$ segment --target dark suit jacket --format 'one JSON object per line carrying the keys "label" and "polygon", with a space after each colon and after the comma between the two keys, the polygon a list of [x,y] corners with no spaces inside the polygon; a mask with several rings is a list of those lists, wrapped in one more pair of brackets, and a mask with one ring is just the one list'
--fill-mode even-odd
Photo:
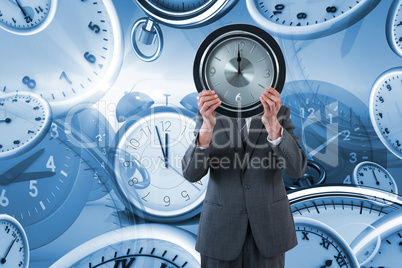
{"label": "dark suit jacket", "polygon": [[236,119],[230,118],[217,113],[211,144],[208,148],[202,149],[197,147],[198,132],[202,124],[202,115],[198,112],[196,117],[195,138],[187,150],[182,160],[183,175],[190,182],[198,181],[209,172],[209,180],[201,214],[196,245],[196,250],[209,257],[224,260],[233,260],[239,255],[245,240],[247,225],[249,221],[256,244],[262,255],[266,257],[275,256],[296,246],[297,242],[294,223],[281,172],[281,168],[292,178],[298,178],[304,175],[307,165],[306,156],[298,144],[299,140],[293,133],[294,127],[290,118],[290,111],[288,107],[282,106],[277,115],[279,122],[283,128],[283,137],[281,143],[277,146],[271,145],[267,140],[268,133],[261,121],[262,114],[253,118],[250,125],[249,136],[249,142],[244,151],[241,144],[240,135],[236,127]]}

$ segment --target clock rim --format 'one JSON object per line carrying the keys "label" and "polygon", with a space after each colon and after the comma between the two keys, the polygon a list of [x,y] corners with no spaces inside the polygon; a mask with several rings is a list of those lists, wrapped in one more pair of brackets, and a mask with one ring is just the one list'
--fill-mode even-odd
{"label": "clock rim", "polygon": [[398,12],[398,8],[402,8],[402,0],[398,0],[400,1],[393,1],[389,10],[386,20],[386,35],[388,43],[390,47],[394,52],[396,54],[400,57],[402,57],[402,48],[400,48],[395,44],[394,39],[393,33],[394,29],[394,24],[395,18]]}
{"label": "clock rim", "polygon": [[[217,46],[227,39],[234,37],[247,37],[259,43],[267,51],[271,58],[274,68],[274,78],[270,86],[276,89],[280,94],[283,90],[286,78],[286,65],[283,53],[279,45],[273,37],[266,31],[256,26],[249,24],[230,24],[217,29],[208,35],[201,44],[198,49],[195,56],[193,66],[193,78],[198,94],[204,90],[211,90],[208,86],[205,75],[205,69],[207,57],[212,51]],[[216,107],[216,112],[234,118],[245,118],[260,114],[264,111],[263,105],[257,101],[256,103],[243,107],[239,110],[234,106],[231,107],[232,111],[220,106]]]}

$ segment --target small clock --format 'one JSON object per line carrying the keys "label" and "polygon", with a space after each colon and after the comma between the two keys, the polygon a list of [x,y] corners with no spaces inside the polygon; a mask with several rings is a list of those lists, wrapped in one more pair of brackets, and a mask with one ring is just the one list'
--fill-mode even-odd
{"label": "small clock", "polygon": [[119,267],[142,268],[146,267],[175,268],[200,267],[200,260],[199,253],[195,251],[195,236],[192,234],[182,229],[168,225],[156,224],[140,224],[119,229],[100,235],[72,250],[52,265],[51,268],[78,267],[97,267],[101,268],[112,267]]}
{"label": "small clock", "polygon": [[12,217],[5,214],[0,214],[0,267],[5,268],[9,268],[20,267],[27,268],[29,265],[29,245],[27,237],[23,228],[17,220]]}
{"label": "small clock", "polygon": [[187,219],[199,213],[205,196],[208,176],[196,183],[192,183],[186,180],[182,174],[181,159],[194,138],[195,114],[183,108],[172,106],[155,106],[127,118],[125,123],[118,131],[116,140],[118,140],[115,158],[116,183],[129,209],[141,217],[154,221],[165,222],[173,222]]}
{"label": "small clock", "polygon": [[12,33],[23,35],[35,34],[46,28],[53,18],[56,12],[58,1],[56,0],[37,0],[33,1],[19,0],[0,1],[0,27]]}
{"label": "small clock", "polygon": [[216,111],[227,116],[234,117],[249,117],[260,113],[264,110],[259,98],[269,85],[281,93],[285,80],[285,63],[283,55],[278,44],[268,33],[257,27],[245,24],[234,24],[219,28],[213,32],[203,41],[196,54],[193,69],[193,75],[195,84],[198,92],[205,90],[214,90],[218,95],[222,102]]}
{"label": "small clock", "polygon": [[357,259],[347,242],[331,227],[317,220],[303,217],[298,217],[294,219],[298,244],[297,246],[286,254],[285,267],[297,267],[346,268],[358,268],[359,266]]}
{"label": "small clock", "polygon": [[377,188],[396,194],[398,194],[398,187],[394,179],[390,173],[386,169],[380,165],[376,163],[368,161],[365,161],[358,164],[355,168],[353,172],[353,180],[356,185],[362,185]]}
{"label": "small clock", "polygon": [[389,10],[386,23],[386,31],[387,39],[388,43],[391,48],[398,56],[402,57],[402,11],[401,7],[402,5],[402,1],[400,0],[394,0]]}
{"label": "small clock", "polygon": [[[84,104],[88,107],[99,100],[109,89],[117,77],[122,63],[123,53],[122,31],[116,11],[111,0],[84,1],[50,1],[58,3],[57,12],[44,30],[24,36],[6,31],[0,31],[0,39],[8,41],[0,43],[0,56],[7,64],[7,68],[3,68],[0,74],[0,92],[6,93],[25,90],[42,96],[49,102],[55,117],[59,118],[64,116],[77,104]],[[17,0],[21,5],[30,3],[34,8],[38,7],[33,3],[42,3],[46,0]],[[1,1],[0,6],[8,4],[10,8],[18,9],[10,3],[15,1]],[[0,8],[0,12],[6,14],[6,10]]]}
{"label": "small clock", "polygon": [[402,159],[402,134],[401,130],[402,120],[402,67],[398,67],[389,70],[383,73],[377,78],[372,87],[369,102],[369,107],[371,122],[378,136],[382,142],[388,149],[391,152],[397,157]]}
{"label": "small clock", "polygon": [[247,0],[247,7],[253,19],[259,24],[273,33],[289,38],[307,39],[320,37],[332,34],[342,30],[360,20],[376,7],[380,0],[363,0],[359,1],[353,0],[345,0],[341,1],[333,0],[323,0],[313,1],[305,0],[299,1],[281,0],[277,1],[263,0]]}
{"label": "small clock", "polygon": [[52,112],[48,103],[45,99],[38,95],[27,92],[18,92],[0,95],[0,133],[2,133],[2,137],[0,141],[0,159],[8,158],[22,154],[37,145],[43,138],[49,129],[52,119]]}

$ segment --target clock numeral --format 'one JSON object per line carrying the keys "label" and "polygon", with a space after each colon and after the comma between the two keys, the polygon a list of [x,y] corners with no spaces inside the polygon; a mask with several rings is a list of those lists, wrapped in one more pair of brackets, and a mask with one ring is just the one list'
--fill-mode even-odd
{"label": "clock numeral", "polygon": [[37,117],[36,116],[35,121],[41,121],[43,119],[41,117]]}
{"label": "clock numeral", "polygon": [[401,144],[399,140],[397,140],[396,143],[397,146],[400,147],[401,147]]}
{"label": "clock numeral", "polygon": [[345,141],[350,141],[350,134],[351,134],[349,130],[344,130],[343,129],[342,134],[346,134],[344,138],[342,139]]}
{"label": "clock numeral", "polygon": [[319,244],[321,245],[326,249],[328,250],[330,243],[328,240],[323,237],[322,238],[322,242]]}
{"label": "clock numeral", "polygon": [[349,175],[344,179],[343,183],[346,184],[352,184],[350,175]]}
{"label": "clock numeral", "polygon": [[216,73],[216,69],[213,67],[211,67],[209,73],[210,71],[210,76],[213,77]]}
{"label": "clock numeral", "polygon": [[306,19],[307,18],[307,14],[303,12],[299,13],[297,15],[298,20],[299,19]]}
{"label": "clock numeral", "polygon": [[27,24],[28,23],[29,23],[33,21],[31,17],[29,16],[28,16],[24,17],[24,18]]}
{"label": "clock numeral", "polygon": [[39,106],[35,106],[34,108],[33,106],[33,110],[36,110],[34,111],[39,110],[40,107]]}
{"label": "clock numeral", "polygon": [[235,46],[235,51],[243,51],[244,47],[245,47],[245,43],[242,41],[240,42],[236,42],[235,44],[236,48]]}
{"label": "clock numeral", "polygon": [[5,196],[6,192],[6,191],[7,190],[3,189],[0,196],[0,205],[3,207],[7,207],[9,204],[9,199]]}
{"label": "clock numeral", "polygon": [[56,167],[54,161],[54,157],[51,155],[48,160],[46,164],[46,168],[51,169],[53,173],[54,171],[55,173]]}
{"label": "clock numeral", "polygon": [[126,259],[120,259],[115,261],[115,263],[114,268],[130,268],[132,265],[135,259],[133,256],[129,261]]}
{"label": "clock numeral", "polygon": [[334,255],[339,266],[342,267],[346,265],[347,264],[344,257],[343,257],[341,252],[339,252],[337,256]]}
{"label": "clock numeral", "polygon": [[329,13],[335,13],[337,10],[338,9],[334,6],[330,6],[326,8],[326,11]]}
{"label": "clock numeral", "polygon": [[146,195],[141,198],[143,201],[147,202],[147,200],[145,199],[150,193],[149,191]]}
{"label": "clock numeral", "polygon": [[269,78],[270,76],[270,70],[269,69],[265,69],[264,78]]}
{"label": "clock numeral", "polygon": [[96,61],[96,57],[88,52],[86,52],[85,54],[84,52],[84,57],[87,61],[91,63],[95,63]]}
{"label": "clock numeral", "polygon": [[6,227],[5,225],[5,230],[8,234],[9,233],[11,229],[10,228],[8,225]]}
{"label": "clock numeral", "polygon": [[64,78],[71,86],[72,82],[64,71],[63,71],[59,77],[59,79],[63,79]]}
{"label": "clock numeral", "polygon": [[29,191],[29,195],[34,198],[37,197],[38,193],[38,188],[34,185],[38,182],[35,180],[31,180],[30,182],[29,189],[32,191]]}
{"label": "clock numeral", "polygon": [[302,232],[303,235],[302,240],[309,240],[308,236],[308,232]]}
{"label": "clock numeral", "polygon": [[35,10],[37,13],[38,14],[45,12],[44,11],[41,6],[39,6],[35,8]]}
{"label": "clock numeral", "polygon": [[387,91],[391,91],[392,89],[391,85],[387,84],[386,88],[389,90]]}
{"label": "clock numeral", "polygon": [[4,16],[3,15],[1,11],[0,12],[0,17]]}
{"label": "clock numeral", "polygon": [[35,132],[31,130],[28,130],[27,134],[34,134]]}
{"label": "clock numeral", "polygon": [[357,154],[355,152],[351,152],[350,155],[350,157],[349,162],[352,163],[356,163],[357,161]]}
{"label": "clock numeral", "polygon": [[29,76],[25,76],[25,78],[24,76],[22,80],[23,84],[24,84],[28,86],[28,88],[33,89],[36,87],[36,82],[35,80],[30,78]]}
{"label": "clock numeral", "polygon": [[166,204],[165,205],[166,207],[170,206],[171,202],[171,201],[169,196],[165,196],[163,199],[163,200]]}
{"label": "clock numeral", "polygon": [[382,103],[384,103],[385,100],[384,99],[381,95],[379,98],[379,101]]}
{"label": "clock numeral", "polygon": [[162,130],[166,132],[170,132],[171,130],[168,129],[171,127],[171,121],[164,121],[166,122],[161,121],[160,122],[162,126]]}
{"label": "clock numeral", "polygon": [[19,140],[15,140],[14,139],[13,144],[17,145],[21,143],[20,142]]}
{"label": "clock numeral", "polygon": [[239,103],[242,101],[242,97],[239,95],[242,93],[238,93],[235,98],[235,101]]}
{"label": "clock numeral", "polygon": [[51,124],[51,129],[50,134],[52,138],[57,138],[59,137],[58,126],[54,123]]}
{"label": "clock numeral", "polygon": [[93,24],[92,20],[88,25],[88,26],[93,32],[98,33],[100,32],[100,28],[97,24]]}
{"label": "clock numeral", "polygon": [[273,11],[273,13],[274,15],[281,14],[283,9],[286,7],[282,4],[277,4],[275,7],[275,11]]}
{"label": "clock numeral", "polygon": [[139,141],[136,139],[132,138],[131,140],[130,138],[130,145],[127,145],[127,147],[131,147],[133,149],[137,150],[137,147],[141,146],[140,145]]}
{"label": "clock numeral", "polygon": [[181,196],[186,199],[186,201],[190,200],[190,197],[188,193],[187,194],[187,190],[186,192],[185,190],[181,192]]}

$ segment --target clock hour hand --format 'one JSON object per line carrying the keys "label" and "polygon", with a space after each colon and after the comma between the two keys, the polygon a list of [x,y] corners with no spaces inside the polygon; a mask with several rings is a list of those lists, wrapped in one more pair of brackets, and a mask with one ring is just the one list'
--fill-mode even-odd
{"label": "clock hour hand", "polygon": [[10,118],[6,118],[1,120],[0,121],[1,122],[10,123],[11,121],[11,119]]}
{"label": "clock hour hand", "polygon": [[15,0],[15,1],[17,5],[20,9],[22,12],[25,18],[26,16],[27,18],[27,14],[22,6],[20,5],[19,0]]}
{"label": "clock hour hand", "polygon": [[40,172],[33,172],[23,173],[12,179],[8,181],[6,181],[0,180],[0,185],[6,185],[10,183],[22,182],[27,181],[41,179],[51,177],[55,175],[56,174],[55,172],[47,171],[44,171]]}
{"label": "clock hour hand", "polygon": [[16,238],[15,238],[9,247],[5,255],[0,261],[1,264],[5,264],[6,263],[6,259],[10,251],[16,240]]}
{"label": "clock hour hand", "polygon": [[238,55],[237,59],[238,65],[238,70],[237,74],[241,74],[241,70],[240,63],[241,61],[240,48],[238,44]]}
{"label": "clock hour hand", "polygon": [[162,145],[162,141],[157,127],[156,125],[155,127],[158,138],[161,148],[163,156],[164,156],[165,167],[167,167],[167,156],[165,151]]}
{"label": "clock hour hand", "polygon": [[45,149],[43,147],[42,149],[33,154],[24,160],[8,170],[4,173],[0,175],[0,180],[1,184],[7,184],[11,182],[22,173],[43,153]]}

